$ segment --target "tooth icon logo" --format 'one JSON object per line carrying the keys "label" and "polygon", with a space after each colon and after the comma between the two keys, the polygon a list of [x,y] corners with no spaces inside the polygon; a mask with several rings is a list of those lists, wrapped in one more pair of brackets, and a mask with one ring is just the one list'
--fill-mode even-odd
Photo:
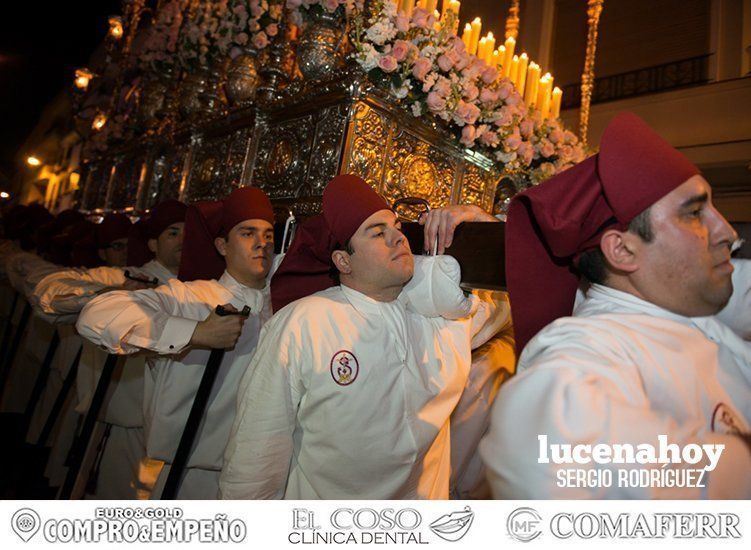
{"label": "tooth icon logo", "polygon": [[28,542],[36,533],[40,526],[40,519],[38,514],[33,510],[29,508],[22,508],[15,512],[11,521],[13,531],[25,542]]}
{"label": "tooth icon logo", "polygon": [[461,539],[465,536],[472,524],[474,517],[474,513],[468,505],[464,510],[444,515],[439,518],[429,525],[433,533],[446,541],[455,542]]}

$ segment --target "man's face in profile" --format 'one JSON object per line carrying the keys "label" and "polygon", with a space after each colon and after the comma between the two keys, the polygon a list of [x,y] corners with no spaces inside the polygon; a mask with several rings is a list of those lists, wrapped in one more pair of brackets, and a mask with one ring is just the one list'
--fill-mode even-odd
{"label": "man's face in profile", "polygon": [[731,246],[736,237],[735,231],[713,205],[710,185],[701,175],[692,177],[652,206],[650,212],[653,240],[640,245],[637,252],[639,289],[647,300],[668,310],[687,316],[708,316],[719,312],[727,303],[733,291],[731,276],[733,268],[730,262]]}

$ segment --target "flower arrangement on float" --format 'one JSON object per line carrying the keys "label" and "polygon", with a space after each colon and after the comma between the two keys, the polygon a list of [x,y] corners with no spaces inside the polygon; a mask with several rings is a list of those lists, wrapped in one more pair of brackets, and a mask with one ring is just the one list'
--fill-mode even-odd
{"label": "flower arrangement on float", "polygon": [[447,123],[464,146],[480,151],[503,164],[506,170],[527,173],[532,183],[538,183],[584,159],[585,151],[575,135],[564,128],[557,118],[543,117],[541,111],[526,104],[510,79],[500,75],[498,69],[466,51],[465,43],[455,34],[456,14],[448,9],[440,21],[428,10],[418,7],[409,15],[398,10],[391,0],[374,0],[370,17],[360,12],[355,14],[350,34],[354,49],[352,56],[373,81],[386,86],[393,97],[409,108],[415,117],[431,115]]}

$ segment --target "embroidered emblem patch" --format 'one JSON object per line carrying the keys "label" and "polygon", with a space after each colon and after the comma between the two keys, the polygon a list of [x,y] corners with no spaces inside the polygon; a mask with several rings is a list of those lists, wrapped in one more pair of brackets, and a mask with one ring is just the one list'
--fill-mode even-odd
{"label": "embroidered emblem patch", "polygon": [[333,380],[338,384],[342,386],[350,385],[357,378],[359,371],[359,364],[354,354],[346,350],[340,350],[331,358],[330,369]]}
{"label": "embroidered emblem patch", "polygon": [[735,413],[730,407],[723,403],[719,403],[714,410],[712,419],[711,428],[713,432],[726,434],[739,435],[743,433],[741,422]]}

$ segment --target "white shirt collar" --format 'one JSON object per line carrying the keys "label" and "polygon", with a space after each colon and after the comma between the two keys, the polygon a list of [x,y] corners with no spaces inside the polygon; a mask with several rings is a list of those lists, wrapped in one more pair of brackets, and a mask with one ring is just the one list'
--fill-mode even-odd
{"label": "white shirt collar", "polygon": [[340,287],[345,297],[358,312],[366,314],[382,313],[386,309],[390,309],[404,310],[404,305],[398,298],[390,302],[384,302],[376,300],[352,288],[342,284]]}
{"label": "white shirt collar", "polygon": [[625,313],[649,315],[686,324],[693,324],[691,318],[674,313],[652,303],[642,299],[632,294],[599,284],[593,284],[588,290],[585,299],[574,312],[574,316],[586,316],[610,313]]}
{"label": "white shirt collar", "polygon": [[217,282],[230,292],[237,302],[232,304],[240,310],[245,305],[249,306],[252,313],[257,313],[263,308],[265,303],[269,301],[269,286],[268,281],[263,289],[257,289],[248,287],[240,283],[225,270]]}
{"label": "white shirt collar", "polygon": [[153,259],[146,263],[140,268],[135,269],[143,271],[149,275],[158,279],[160,284],[165,283],[171,279],[176,278],[176,275],[173,273],[157,260]]}

